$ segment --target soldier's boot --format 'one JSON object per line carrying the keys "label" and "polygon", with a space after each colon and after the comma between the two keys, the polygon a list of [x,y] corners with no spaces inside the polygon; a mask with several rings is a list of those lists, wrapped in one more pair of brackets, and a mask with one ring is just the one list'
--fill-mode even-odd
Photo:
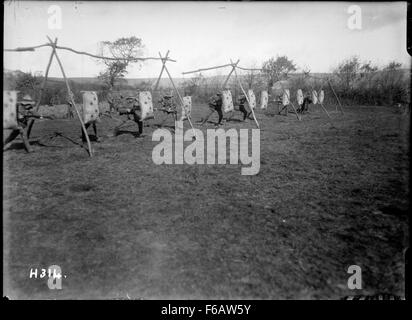
{"label": "soldier's boot", "polygon": [[21,135],[23,142],[25,148],[28,153],[29,153],[34,151],[31,149],[27,135],[27,133],[25,129],[21,127],[19,127],[19,131]]}
{"label": "soldier's boot", "polygon": [[101,140],[97,133],[97,128],[96,123],[93,123],[93,128],[95,136],[95,141],[97,142],[101,142]]}

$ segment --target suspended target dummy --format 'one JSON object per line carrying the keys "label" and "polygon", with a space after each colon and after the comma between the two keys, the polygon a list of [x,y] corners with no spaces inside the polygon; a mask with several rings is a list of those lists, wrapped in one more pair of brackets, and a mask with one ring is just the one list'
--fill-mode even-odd
{"label": "suspended target dummy", "polygon": [[314,89],[312,92],[312,100],[313,104],[317,104],[318,102],[318,95],[316,91]]}
{"label": "suspended target dummy", "polygon": [[297,92],[297,102],[300,107],[303,103],[304,98],[303,93],[301,89],[298,89]]}
{"label": "suspended target dummy", "polygon": [[18,125],[17,120],[17,91],[3,91],[3,129],[17,129]]}
{"label": "suspended target dummy", "polygon": [[320,90],[318,96],[318,102],[321,104],[323,104],[324,98],[324,91],[322,90]]}
{"label": "suspended target dummy", "polygon": [[151,93],[148,91],[142,91],[140,92],[139,93],[139,101],[141,112],[140,116],[141,120],[153,119],[154,117],[153,105]]}
{"label": "suspended target dummy", "polygon": [[282,101],[283,106],[286,106],[290,104],[290,93],[289,89],[285,89],[283,94]]}
{"label": "suspended target dummy", "polygon": [[269,96],[268,97],[268,92],[265,90],[264,89],[261,93],[261,97],[260,101],[261,105],[261,109],[267,109]]}
{"label": "suspended target dummy", "polygon": [[242,94],[238,97],[237,102],[239,107],[239,111],[243,113],[243,121],[245,121],[248,116],[248,111],[246,109],[245,105],[247,101],[246,96],[243,94]]}
{"label": "suspended target dummy", "polygon": [[[100,140],[97,133],[97,127],[95,123],[100,122],[99,113],[98,100],[97,95],[95,91],[81,91],[83,100],[82,111],[83,122],[87,132],[87,130],[91,124],[95,135],[95,139],[98,143]],[[86,137],[84,132],[82,129],[82,141],[86,143]]]}
{"label": "suspended target dummy", "polygon": [[20,134],[27,152],[31,151],[25,131],[22,125],[18,123],[17,95],[17,91],[3,91],[3,149],[10,143]]}
{"label": "suspended target dummy", "polygon": [[224,112],[227,113],[234,110],[232,95],[230,90],[226,89],[227,90],[223,90],[221,94],[222,104]]}
{"label": "suspended target dummy", "polygon": [[249,105],[250,109],[255,109],[256,107],[256,98],[254,93],[252,89],[249,89],[248,91]]}

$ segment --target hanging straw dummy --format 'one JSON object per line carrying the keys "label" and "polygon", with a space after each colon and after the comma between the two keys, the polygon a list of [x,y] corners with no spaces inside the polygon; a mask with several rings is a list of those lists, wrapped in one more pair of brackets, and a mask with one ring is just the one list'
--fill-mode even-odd
{"label": "hanging straw dummy", "polygon": [[184,95],[183,100],[184,105],[183,103],[182,113],[180,121],[186,120],[190,118],[191,116],[192,105],[192,101],[191,96],[185,96]]}
{"label": "hanging straw dummy", "polygon": [[268,103],[269,98],[268,93],[266,90],[262,90],[264,91],[261,91],[261,96],[260,101],[261,105],[261,109],[267,109]]}
{"label": "hanging straw dummy", "polygon": [[[96,141],[99,142],[100,140],[97,133],[97,128],[96,123],[100,121],[99,113],[98,100],[96,92],[92,91],[81,91],[82,95],[83,102],[82,109],[82,120],[85,125],[86,131],[92,124],[94,132]],[[86,143],[86,137],[84,132],[82,129],[82,141]]]}

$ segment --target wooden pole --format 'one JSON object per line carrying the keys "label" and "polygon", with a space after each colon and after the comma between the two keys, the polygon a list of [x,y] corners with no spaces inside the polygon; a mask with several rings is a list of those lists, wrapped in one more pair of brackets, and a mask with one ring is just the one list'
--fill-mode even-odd
{"label": "wooden pole", "polygon": [[[322,102],[318,101],[321,106],[329,118],[331,118],[331,117],[328,112],[324,106]],[[315,88],[310,84],[309,84],[312,90],[312,92],[315,91],[315,92],[317,91],[313,89]]]}
{"label": "wooden pole", "polygon": [[160,80],[164,70],[165,66],[170,50],[168,50],[164,59],[163,61],[162,59],[162,68],[158,78],[155,84],[155,86],[153,90],[154,91],[156,91],[158,87]]}
{"label": "wooden pole", "polygon": [[[178,96],[182,106],[182,110],[184,106],[184,102],[182,97],[181,97],[180,93],[177,88],[167,68],[165,64],[164,65],[164,69],[166,72],[171,82],[174,89]],[[195,130],[190,119],[190,117],[188,117],[189,125],[190,123],[195,139],[197,139],[196,131]],[[158,53],[161,58],[162,59],[163,59],[161,54],[160,52]]]}
{"label": "wooden pole", "polygon": [[236,78],[241,89],[247,100],[253,116],[255,122],[258,128],[260,128],[259,124],[255,116],[255,114],[253,108],[251,107],[249,98],[242,85],[239,79],[237,74],[236,69],[234,69],[235,75]]}
{"label": "wooden pole", "polygon": [[338,104],[340,108],[342,113],[344,114],[343,108],[339,99],[335,91],[336,90],[334,90],[329,78],[326,79],[328,79],[328,83],[335,97],[338,102]]}
{"label": "wooden pole", "polygon": [[328,112],[324,106],[322,102],[319,101],[319,103],[329,118],[331,118],[330,114]]}
{"label": "wooden pole", "polygon": [[4,51],[9,52],[20,52],[31,51],[35,51],[35,49],[47,46],[50,46],[49,43],[47,43],[45,44],[36,46],[26,47],[20,47],[13,49],[4,49]]}
{"label": "wooden pole", "polygon": [[[42,83],[38,100],[36,104],[35,111],[38,112],[39,110],[41,101],[45,87],[47,82],[49,70],[54,56],[55,49],[56,48],[52,47],[52,51],[47,65],[44,78]],[[30,138],[30,134],[35,121],[34,119],[30,119],[27,126],[27,135],[28,139]]]}
{"label": "wooden pole", "polygon": [[[324,107],[323,103],[319,101],[319,97],[318,96],[318,101],[321,106],[329,118],[331,118],[331,117],[326,108]],[[322,89],[319,91],[320,92]]]}
{"label": "wooden pole", "polygon": [[[63,66],[60,60],[56,51],[54,49],[54,54],[61,70],[66,86],[67,91],[72,104],[74,107],[78,116],[83,131],[86,137],[87,142],[88,146],[88,151],[91,158],[92,156],[92,150],[90,140],[88,136],[88,134],[82,119],[79,111],[74,101],[72,92],[69,85]],[[54,45],[54,44],[50,38],[48,36],[50,43]],[[57,37],[54,42],[57,43]]]}
{"label": "wooden pole", "polygon": [[225,89],[228,82],[233,72],[236,72],[236,67],[240,60],[238,59],[236,63],[234,65],[231,59],[231,61],[232,69],[226,78],[226,79],[222,86],[222,89]]}
{"label": "wooden pole", "polygon": [[[236,67],[240,60],[238,59],[236,63],[234,64],[231,60],[231,63],[229,64],[217,66],[206,68],[202,68],[197,70],[185,72],[182,73],[183,75],[193,73],[210,70],[227,67],[231,65],[232,69],[226,78],[226,79],[223,85],[222,86],[223,90],[225,88],[233,72],[235,71]],[[205,123],[207,119],[208,119],[210,115],[209,115],[203,123]],[[233,116],[233,112],[232,110],[232,115],[230,118]]]}
{"label": "wooden pole", "polygon": [[46,68],[45,74],[40,91],[40,93],[38,101],[36,105],[36,112],[38,112],[46,84],[47,83],[49,70],[52,62],[55,50],[55,48],[53,48]]}
{"label": "wooden pole", "polygon": [[[167,65],[164,65],[164,69],[168,75],[169,78],[171,82],[173,87],[177,94],[182,104],[183,104],[183,100],[180,94],[180,93],[175,85],[175,84],[166,66]],[[160,53],[159,51],[159,56],[162,57]]]}

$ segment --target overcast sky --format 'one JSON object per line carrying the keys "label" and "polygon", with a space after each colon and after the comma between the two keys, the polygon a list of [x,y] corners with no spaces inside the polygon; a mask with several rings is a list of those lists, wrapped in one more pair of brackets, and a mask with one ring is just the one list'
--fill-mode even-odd
{"label": "overcast sky", "polygon": [[[392,60],[402,62],[405,67],[409,67],[410,59],[406,51],[406,3],[400,2],[383,3],[321,2],[169,2],[52,1],[13,1],[4,3],[4,48],[10,48],[42,44],[46,42],[46,35],[59,38],[59,45],[98,54],[99,42],[107,40],[113,41],[120,37],[137,36],[143,40],[146,56],[157,56],[159,51],[163,53],[170,49],[170,57],[178,61],[167,65],[173,76],[182,77],[180,72],[227,63],[232,59],[241,59],[240,65],[246,67],[253,66],[260,67],[263,61],[275,55],[286,55],[301,68],[308,68],[315,72],[330,72],[341,60],[356,54],[363,60],[370,60],[380,66]],[[42,48],[30,53],[4,53],[4,65],[5,69],[28,71],[44,71],[49,57],[50,48]],[[69,77],[95,77],[103,67],[94,59],[63,51],[58,51]],[[161,65],[160,61],[145,62],[140,69],[136,66],[130,68],[128,77],[156,77],[160,71]],[[347,23],[349,17],[348,6],[358,4],[362,10],[362,30],[349,30]],[[62,29],[50,30],[48,26],[48,8],[56,3],[62,10]],[[58,67],[55,62],[51,69],[51,76],[61,76]],[[203,75],[218,74],[213,71]],[[222,68],[221,73],[228,72]]]}

